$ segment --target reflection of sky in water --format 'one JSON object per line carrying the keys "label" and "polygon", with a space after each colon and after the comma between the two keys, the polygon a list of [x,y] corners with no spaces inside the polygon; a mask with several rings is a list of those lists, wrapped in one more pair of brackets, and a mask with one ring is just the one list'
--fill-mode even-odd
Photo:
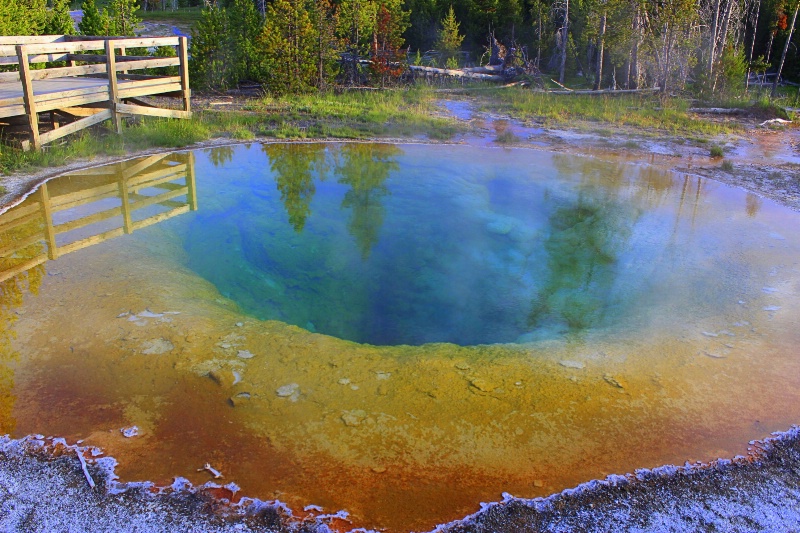
{"label": "reflection of sky in water", "polygon": [[383,345],[449,341],[460,344],[531,341],[574,332],[629,326],[670,306],[680,306],[682,315],[705,315],[738,300],[747,281],[746,250],[761,241],[737,239],[752,222],[741,217],[741,199],[726,206],[707,204],[713,185],[647,168],[517,151],[483,150],[477,158],[473,148],[440,148],[358,144],[335,146],[304,144],[225,149],[236,153],[233,161],[224,161],[226,154],[211,152],[212,168],[200,158],[198,175],[202,209],[191,222],[181,221],[189,265],[254,317],[279,320],[346,339]]}

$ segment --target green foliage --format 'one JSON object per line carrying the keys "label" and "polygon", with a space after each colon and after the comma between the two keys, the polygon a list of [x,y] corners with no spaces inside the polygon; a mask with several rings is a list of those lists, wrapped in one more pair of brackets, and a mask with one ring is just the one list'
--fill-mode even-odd
{"label": "green foliage", "polygon": [[314,26],[302,0],[274,0],[267,8],[264,26],[257,42],[262,55],[261,77],[269,91],[274,94],[300,93],[309,91],[315,86],[316,76],[316,66],[315,46],[317,42]]}
{"label": "green foliage", "polygon": [[46,0],[0,0],[0,35],[36,35],[41,34],[47,19]]}
{"label": "green foliage", "polygon": [[83,11],[83,16],[78,26],[79,31],[81,35],[92,36],[96,36],[111,35],[112,24],[107,12],[104,10],[100,11],[97,6],[94,0],[83,0],[81,7]]}
{"label": "green foliage", "polygon": [[190,43],[190,77],[193,85],[200,89],[225,89],[234,85],[238,80],[232,60],[232,54],[228,47],[228,41],[227,37],[229,26],[228,12],[223,8],[218,7],[214,4],[210,4],[207,9],[203,10],[200,20],[192,31],[192,39]]}
{"label": "green foliage", "polygon": [[729,173],[733,172],[734,168],[734,167],[733,163],[729,160],[725,159],[727,160],[723,160],[720,166],[721,170],[722,170]]}
{"label": "green foliage", "polygon": [[717,145],[712,145],[709,150],[709,155],[712,157],[722,157],[723,155],[723,149],[721,146]]}
{"label": "green foliage", "polygon": [[49,35],[73,35],[76,33],[73,20],[69,13],[70,7],[70,0],[52,0],[52,8],[48,11],[46,21],[44,26],[43,33]]}
{"label": "green foliage", "polygon": [[737,95],[743,93],[748,68],[748,64],[742,49],[737,50],[728,45],[724,50],[719,62],[718,73],[717,93],[728,96]]}
{"label": "green foliage", "polygon": [[107,11],[111,22],[109,35],[129,36],[134,35],[134,31],[139,25],[141,21],[136,14],[137,11],[136,0],[108,0]]}
{"label": "green foliage", "polygon": [[464,38],[459,32],[460,24],[456,19],[454,10],[451,4],[448,13],[441,22],[442,28],[439,33],[436,44],[436,48],[442,52],[451,54],[459,50]]}
{"label": "green foliage", "polygon": [[459,67],[459,61],[457,56],[451,56],[446,59],[445,63],[445,67],[449,69],[458,69]]}

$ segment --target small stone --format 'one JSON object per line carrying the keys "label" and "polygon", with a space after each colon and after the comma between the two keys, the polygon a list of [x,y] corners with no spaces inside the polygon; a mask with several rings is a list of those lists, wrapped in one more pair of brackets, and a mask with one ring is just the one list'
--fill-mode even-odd
{"label": "small stone", "polygon": [[248,392],[240,392],[230,397],[228,401],[232,407],[239,407],[249,402],[251,398],[251,394]]}
{"label": "small stone", "polygon": [[346,411],[342,414],[341,418],[345,425],[351,427],[358,426],[366,419],[367,415],[366,411],[359,409],[355,409],[357,410]]}
{"label": "small stone", "polygon": [[376,473],[382,473],[386,472],[387,468],[384,466],[376,466],[372,468],[372,471]]}
{"label": "small stone", "polygon": [[625,389],[625,383],[617,378],[609,374],[604,374],[603,378],[606,382],[615,387],[621,389]]}
{"label": "small stone", "polygon": [[277,397],[292,397],[299,393],[299,385],[295,383],[284,385],[280,387],[276,390]]}
{"label": "small stone", "polygon": [[712,358],[719,359],[725,358],[727,356],[717,354],[703,350],[702,353],[707,356]]}
{"label": "small stone", "polygon": [[350,384],[350,380],[347,378],[342,378],[338,380],[338,384],[343,385],[348,385]]}
{"label": "small stone", "polygon": [[454,367],[460,370],[468,370],[471,368],[469,364],[465,362],[462,361],[455,363]]}
{"label": "small stone", "polygon": [[159,355],[170,352],[174,349],[174,345],[169,341],[162,338],[152,339],[143,343],[143,348],[142,353],[148,355]]}
{"label": "small stone", "polygon": [[239,350],[237,354],[238,357],[244,359],[250,359],[254,357],[254,354],[247,350]]}
{"label": "small stone", "polygon": [[120,431],[124,437],[129,438],[131,438],[139,435],[139,429],[136,425],[129,427],[120,429]]}
{"label": "small stone", "polygon": [[238,322],[234,325],[237,327],[243,327],[243,322]]}
{"label": "small stone", "polygon": [[770,294],[778,292],[778,289],[771,287],[764,287],[763,286],[762,291],[768,294]]}
{"label": "small stone", "polygon": [[762,309],[765,311],[772,312],[780,310],[782,308],[779,306],[767,306]]}
{"label": "small stone", "polygon": [[581,362],[568,360],[563,360],[558,362],[560,365],[568,368],[577,369],[581,369],[585,368],[585,364]]}
{"label": "small stone", "polygon": [[542,480],[536,479],[538,480],[534,480],[533,483],[534,487],[540,488],[544,486],[544,484]]}
{"label": "small stone", "polygon": [[498,386],[494,384],[481,378],[473,378],[469,380],[471,386],[483,392],[490,392],[494,391]]}
{"label": "small stone", "polygon": [[352,384],[350,385],[350,389],[354,391],[359,390],[360,387],[358,385]]}
{"label": "small stone", "polygon": [[717,337],[720,336],[716,333],[705,331],[704,332],[703,330],[702,335],[709,337]]}
{"label": "small stone", "polygon": [[376,373],[376,378],[379,380],[385,380],[390,378],[392,373],[388,372],[378,371]]}
{"label": "small stone", "polygon": [[210,379],[220,386],[224,388],[228,388],[232,386],[236,383],[236,375],[232,372],[227,370],[221,369],[217,369],[209,372],[207,375]]}

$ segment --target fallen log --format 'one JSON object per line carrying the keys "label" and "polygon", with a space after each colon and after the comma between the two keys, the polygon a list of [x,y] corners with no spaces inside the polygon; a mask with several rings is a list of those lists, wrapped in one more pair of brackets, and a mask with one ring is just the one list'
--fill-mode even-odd
{"label": "fallen log", "polygon": [[410,65],[409,68],[412,72],[420,72],[444,75],[456,77],[494,81],[505,81],[504,76],[486,74],[471,72],[465,72],[464,70],[444,69],[432,67],[419,66],[415,65]]}
{"label": "fallen log", "polygon": [[615,90],[611,89],[593,90],[569,90],[571,89],[563,90],[542,90],[538,92],[544,92],[548,94],[567,95],[611,95],[652,93],[660,91],[660,88],[656,87],[655,88],[639,89],[621,89]]}

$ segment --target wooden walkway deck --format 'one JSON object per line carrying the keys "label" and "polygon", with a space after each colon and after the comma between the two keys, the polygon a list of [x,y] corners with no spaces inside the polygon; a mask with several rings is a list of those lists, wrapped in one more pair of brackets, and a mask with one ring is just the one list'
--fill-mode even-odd
{"label": "wooden walkway deck", "polygon": [[[16,72],[0,72],[0,126],[23,122],[30,138],[22,142],[23,149],[39,149],[42,145],[108,119],[112,119],[117,133],[121,132],[120,115],[144,115],[187,119],[190,115],[190,93],[188,72],[187,39],[183,37],[152,38],[80,37],[58,35],[28,37],[18,36],[0,37],[0,66],[16,68]],[[158,108],[143,103],[139,98],[151,95],[179,96],[182,100],[182,108],[178,110]],[[132,48],[151,48],[171,45],[177,49],[175,57],[132,56],[125,53]],[[178,76],[143,74],[131,74],[130,71],[176,66],[179,72]],[[50,112],[53,129],[43,132],[40,114]],[[52,66],[55,62],[68,66]],[[44,63],[46,68],[35,68]]]}

